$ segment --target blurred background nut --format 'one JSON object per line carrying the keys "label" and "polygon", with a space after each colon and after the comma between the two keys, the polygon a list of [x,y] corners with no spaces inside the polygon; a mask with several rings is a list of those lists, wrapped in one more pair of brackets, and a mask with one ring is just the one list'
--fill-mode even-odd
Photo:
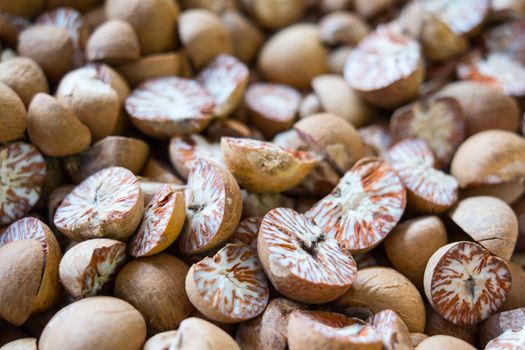
{"label": "blurred background nut", "polygon": [[111,20],[104,23],[93,32],[88,40],[86,49],[88,61],[99,61],[110,64],[116,65],[135,60],[139,58],[141,53],[138,38],[132,26],[127,22],[119,20]]}

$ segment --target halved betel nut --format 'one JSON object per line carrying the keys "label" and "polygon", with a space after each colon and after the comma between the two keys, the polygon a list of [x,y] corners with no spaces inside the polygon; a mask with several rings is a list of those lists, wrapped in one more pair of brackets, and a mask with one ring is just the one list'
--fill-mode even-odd
{"label": "halved betel nut", "polygon": [[262,217],[249,217],[240,221],[238,226],[234,233],[230,238],[229,243],[242,243],[247,245],[255,249],[257,244],[257,238],[262,220]]}
{"label": "halved betel nut", "polygon": [[62,202],[55,214],[54,223],[57,229],[73,240],[78,241],[95,238],[111,238],[125,241],[135,230],[140,223],[144,204],[138,179],[129,170],[119,167],[111,167],[102,170],[90,176],[77,186]]}
{"label": "halved betel nut", "polygon": [[186,277],[186,291],[190,300],[195,307],[206,316],[217,321],[231,323],[244,321],[256,317],[264,311],[269,299],[269,291],[266,277],[259,263],[256,250],[241,243],[228,244],[211,258],[205,258],[191,267]]}
{"label": "halved betel nut", "polygon": [[401,318],[392,310],[382,310],[371,317],[366,321],[371,324],[380,335],[383,341],[384,349],[393,350],[407,350],[412,349],[412,340],[408,328]]}
{"label": "halved betel nut", "polygon": [[214,142],[210,142],[205,138],[198,134],[194,134],[190,135],[173,137],[170,142],[169,151],[170,160],[173,166],[182,177],[187,179],[191,168],[196,160],[201,158],[209,160],[220,165],[224,165],[222,153],[219,143]]}
{"label": "halved betel nut", "polygon": [[365,155],[370,156],[382,156],[393,143],[393,136],[389,128],[385,124],[376,123],[360,128],[357,130],[360,136],[364,146],[365,150]]}

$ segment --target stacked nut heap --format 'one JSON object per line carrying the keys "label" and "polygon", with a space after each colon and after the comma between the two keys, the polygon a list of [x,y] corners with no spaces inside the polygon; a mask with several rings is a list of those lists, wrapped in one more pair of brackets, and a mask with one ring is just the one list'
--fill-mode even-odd
{"label": "stacked nut heap", "polygon": [[521,114],[525,106],[525,2],[519,0],[20,0],[0,0],[0,349],[45,350],[182,350],[455,349],[525,349],[525,142]]}

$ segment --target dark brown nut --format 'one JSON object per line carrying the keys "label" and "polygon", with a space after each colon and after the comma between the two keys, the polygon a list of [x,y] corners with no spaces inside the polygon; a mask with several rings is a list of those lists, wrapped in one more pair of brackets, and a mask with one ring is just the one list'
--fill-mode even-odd
{"label": "dark brown nut", "polygon": [[162,253],[153,256],[136,259],[126,264],[117,275],[114,292],[115,296],[129,302],[139,310],[146,320],[149,334],[153,334],[174,329],[190,314],[193,309],[184,289],[184,281],[189,267],[176,257]]}
{"label": "dark brown nut", "polygon": [[117,65],[132,61],[139,59],[141,53],[138,38],[132,26],[127,22],[120,20],[109,20],[98,27],[91,35],[86,46],[86,53],[89,61],[98,61],[113,65]]}
{"label": "dark brown nut", "polygon": [[33,99],[28,111],[28,134],[31,142],[41,150],[46,155],[54,157],[62,157],[79,153],[89,146],[91,142],[91,133],[88,127],[81,123],[72,111],[51,96],[43,93],[38,93]]}
{"label": "dark brown nut", "polygon": [[465,341],[470,344],[475,345],[477,344],[478,332],[477,325],[456,325],[446,320],[437,312],[431,306],[427,305],[426,310],[426,321],[425,332],[428,336],[445,335],[455,337]]}
{"label": "dark brown nut", "polygon": [[264,41],[264,36],[260,29],[240,12],[232,10],[230,10],[223,13],[221,17],[221,21],[229,32],[233,46],[233,54],[242,61],[247,64],[249,64],[253,61]]}
{"label": "dark brown nut", "polygon": [[219,143],[210,143],[205,138],[198,134],[192,134],[192,135],[177,137],[172,137],[169,148],[169,153],[171,162],[178,174],[187,179],[191,168],[196,160],[201,158],[209,160],[219,165],[225,166],[223,159],[221,148]]}
{"label": "dark brown nut", "polygon": [[508,311],[498,312],[488,317],[484,322],[480,324],[479,331],[479,341],[481,346],[484,347],[491,340],[502,334],[505,330],[512,329],[518,330],[525,326],[525,308],[521,308]]}
{"label": "dark brown nut", "polygon": [[335,306],[340,309],[346,309],[352,307],[358,307],[368,309],[375,313],[386,309],[390,309],[397,313],[406,324],[410,332],[423,332],[425,327],[425,310],[422,298],[417,289],[408,279],[394,269],[382,267],[370,267],[358,271],[357,277],[349,291],[337,300],[335,302]]}
{"label": "dark brown nut", "polygon": [[515,253],[520,253],[525,251],[525,199],[521,199],[512,206],[513,209],[517,217],[518,221],[518,236],[516,245],[515,249]]}
{"label": "dark brown nut", "polygon": [[78,183],[97,172],[105,168],[113,166],[124,167],[137,175],[143,167],[147,159],[149,152],[149,146],[143,141],[139,139],[119,136],[108,136],[100,140],[84,151],[76,155],[69,157],[64,160],[64,167],[71,178]]}
{"label": "dark brown nut", "polygon": [[[8,86],[0,82],[0,125],[3,125],[0,129],[0,144],[19,139],[24,135],[28,122],[26,109],[22,101],[15,91],[14,91]],[[0,64],[0,73],[1,71],[1,63]]]}
{"label": "dark brown nut", "polygon": [[74,47],[73,42],[67,30],[53,25],[45,24],[32,26],[21,33],[19,37],[17,51],[23,56],[29,57],[39,64],[51,82],[57,83],[69,70],[73,69],[73,59]]}
{"label": "dark brown nut", "polygon": [[451,336],[443,335],[436,335],[428,338],[422,341],[416,348],[416,350],[435,350],[444,349],[467,350],[475,350],[476,348],[464,341],[460,339]]}
{"label": "dark brown nut", "polygon": [[47,324],[40,338],[38,346],[39,350],[65,350],[75,349],[82,350],[95,349],[104,350],[140,350],[146,339],[146,326],[143,316],[130,304],[122,300],[112,297],[98,296],[80,300],[61,309]]}
{"label": "dark brown nut", "polygon": [[502,258],[508,261],[512,254],[517,239],[518,231],[518,222],[515,214],[511,207],[499,199],[492,197],[471,197],[460,201],[447,213],[453,222],[457,225],[469,236],[493,254]]}
{"label": "dark brown nut", "polygon": [[47,0],[46,3],[46,8],[51,9],[59,7],[72,7],[80,11],[85,11],[91,8],[101,2],[100,0]]}
{"label": "dark brown nut", "polygon": [[179,16],[179,8],[177,2],[169,0],[154,0],[145,2],[141,0],[108,0],[105,5],[105,9],[108,19],[120,19],[129,22],[133,27],[137,33],[142,53],[146,55],[170,50],[174,48],[177,42],[176,35],[177,20]]}
{"label": "dark brown nut", "polygon": [[168,76],[177,76],[181,74],[181,63],[182,59],[180,53],[161,53],[142,57],[136,61],[127,63],[122,65],[117,68],[118,70],[131,86],[136,86],[148,80]]}
{"label": "dark brown nut", "polygon": [[217,120],[212,123],[206,130],[206,135],[210,140],[215,142],[219,142],[222,137],[249,138],[253,138],[260,139],[262,135],[258,135],[258,132],[248,126],[244,123],[238,120],[232,119],[228,119]]}
{"label": "dark brown nut", "polygon": [[323,42],[329,45],[342,45],[355,46],[367,35],[370,30],[368,24],[365,22],[358,16],[350,12],[339,11],[341,12],[333,12],[323,17],[319,23],[320,29],[320,37]]}
{"label": "dark brown nut", "polygon": [[312,24],[295,24],[284,29],[278,32],[265,43],[259,57],[258,68],[262,74],[268,81],[290,85],[299,89],[305,89],[309,88],[311,80],[316,76],[322,74],[327,73],[328,69],[327,62],[327,51],[320,41],[319,32],[318,27]]}
{"label": "dark brown nut", "polygon": [[[11,48],[17,48],[18,38],[21,32],[31,26],[31,23],[28,19],[7,13],[8,12],[0,12],[0,37],[5,44],[10,47],[3,50],[2,55],[2,59],[7,59],[18,56],[17,51],[10,49]],[[7,56],[3,55],[8,52]]]}
{"label": "dark brown nut", "polygon": [[525,293],[522,292],[525,290],[525,271],[523,267],[511,261],[507,263],[511,274],[512,282],[512,286],[509,294],[507,298],[502,306],[498,311],[507,311],[520,308],[525,307]]}
{"label": "dark brown nut", "polygon": [[37,14],[43,7],[45,3],[45,0],[24,0],[18,1],[2,0],[0,3],[0,11],[9,13],[10,14],[18,16],[26,17],[30,18]]}
{"label": "dark brown nut", "polygon": [[[14,90],[23,102],[27,109],[28,108],[33,97],[38,93],[48,93],[49,91],[48,83],[44,72],[40,66],[30,58],[24,57],[15,57],[15,58],[0,62],[0,81]],[[2,101],[6,100],[4,97]],[[6,125],[4,122],[2,125]]]}
{"label": "dark brown nut", "polygon": [[200,69],[212,59],[219,54],[223,53],[230,54],[233,50],[233,46],[229,31],[216,14],[210,11],[202,9],[191,9],[183,12],[179,20],[178,26],[180,39],[186,50],[191,61],[195,69]]}

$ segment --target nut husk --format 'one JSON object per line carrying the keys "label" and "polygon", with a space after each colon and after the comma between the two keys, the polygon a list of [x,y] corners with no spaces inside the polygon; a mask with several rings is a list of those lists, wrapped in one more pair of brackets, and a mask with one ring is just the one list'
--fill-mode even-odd
{"label": "nut husk", "polygon": [[28,108],[34,96],[38,93],[48,93],[49,91],[48,83],[44,72],[40,66],[30,58],[24,57],[16,57],[12,59],[0,62],[0,81],[8,86],[16,92],[27,108]]}
{"label": "nut husk", "polygon": [[87,43],[86,50],[88,61],[99,61],[111,64],[116,65],[135,60],[139,58],[141,53],[138,38],[132,26],[127,22],[120,20],[109,20],[98,27],[91,35]]}
{"label": "nut husk", "polygon": [[16,93],[8,86],[0,82],[0,125],[3,125],[0,129],[0,143],[3,143],[16,140],[23,136],[27,126],[27,112],[22,101]]}

